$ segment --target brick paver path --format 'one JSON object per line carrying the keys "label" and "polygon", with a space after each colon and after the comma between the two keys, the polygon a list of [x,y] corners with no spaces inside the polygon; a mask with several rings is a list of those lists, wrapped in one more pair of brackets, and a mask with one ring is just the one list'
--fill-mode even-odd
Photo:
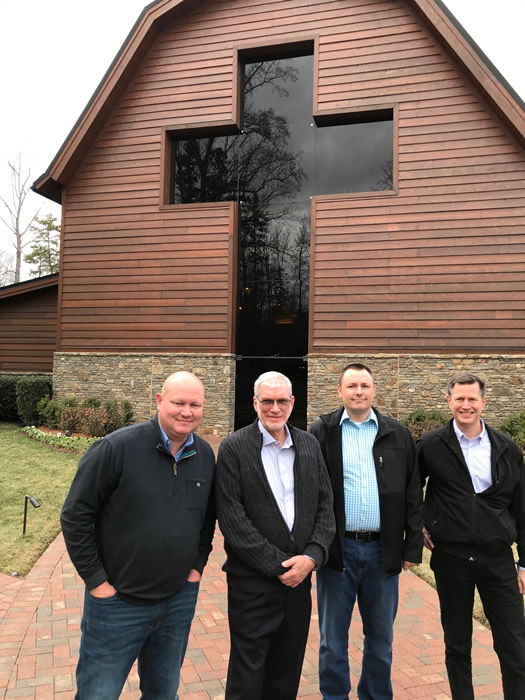
{"label": "brick paver path", "polygon": [[[25,580],[0,574],[0,698],[31,698],[37,700],[71,700],[74,696],[74,674],[79,644],[83,586],[67,555],[62,537],[60,534],[39,560]],[[396,700],[432,698],[438,700],[451,698],[446,676],[437,596],[434,589],[411,572],[404,572],[400,578],[400,603],[395,629],[393,673],[394,695]],[[181,697],[185,700],[223,699],[229,647],[225,577],[220,568],[224,559],[221,535],[215,537],[214,549],[204,573],[186,658],[182,671]],[[493,651],[490,632],[474,621],[473,659],[475,670],[476,696],[488,700],[502,700],[497,659]],[[300,698],[318,699],[317,659],[318,637],[315,599],[312,622],[299,693]],[[351,631],[350,651],[353,687],[359,674],[362,645],[359,619],[356,612]],[[135,700],[140,697],[137,673],[133,668],[121,698]]]}

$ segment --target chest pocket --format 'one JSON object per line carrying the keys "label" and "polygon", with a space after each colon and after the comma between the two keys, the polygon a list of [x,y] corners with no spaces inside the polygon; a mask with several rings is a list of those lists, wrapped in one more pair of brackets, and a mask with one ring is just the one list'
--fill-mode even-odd
{"label": "chest pocket", "polygon": [[185,479],[186,501],[186,507],[192,509],[196,508],[199,509],[206,509],[208,498],[208,485],[206,480],[198,479]]}
{"label": "chest pocket", "polygon": [[407,456],[405,448],[387,447],[389,448],[378,449],[378,453],[381,457],[379,461],[379,477],[381,481],[382,492],[391,493],[400,492],[405,491],[407,474]]}

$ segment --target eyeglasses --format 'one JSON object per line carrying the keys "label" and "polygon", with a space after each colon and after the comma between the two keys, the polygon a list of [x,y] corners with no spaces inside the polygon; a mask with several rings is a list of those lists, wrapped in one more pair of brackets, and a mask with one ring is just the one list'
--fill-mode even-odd
{"label": "eyeglasses", "polygon": [[272,409],[275,403],[280,408],[286,408],[290,404],[291,400],[290,398],[282,398],[274,400],[270,399],[262,399],[264,400],[257,399],[264,409]]}

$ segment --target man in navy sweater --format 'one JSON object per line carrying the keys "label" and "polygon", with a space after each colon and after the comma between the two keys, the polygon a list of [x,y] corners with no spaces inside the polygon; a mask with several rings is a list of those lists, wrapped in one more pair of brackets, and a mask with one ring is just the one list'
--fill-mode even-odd
{"label": "man in navy sweater", "polygon": [[77,670],[77,700],[112,700],[118,698],[133,663],[137,659],[143,700],[176,700],[182,663],[195,608],[200,578],[210,552],[215,523],[214,502],[210,496],[214,479],[215,459],[211,447],[194,433],[203,418],[204,386],[196,376],[188,372],[177,372],[168,377],[156,398],[158,413],[151,420],[121,429],[97,441],[81,459],[61,516],[62,529],[71,560],[86,584],[86,589],[79,660]]}

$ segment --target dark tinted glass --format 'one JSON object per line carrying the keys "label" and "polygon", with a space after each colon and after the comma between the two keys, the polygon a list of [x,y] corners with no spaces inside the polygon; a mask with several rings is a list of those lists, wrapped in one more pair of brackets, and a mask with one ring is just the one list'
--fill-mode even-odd
{"label": "dark tinted glass", "polygon": [[275,60],[253,61],[245,64],[243,78],[244,92],[242,132],[236,135],[174,140],[172,146],[172,202],[184,203],[236,200],[240,204],[238,333],[237,353],[247,356],[299,357],[307,353],[310,218],[311,196],[318,194],[331,194],[392,189],[392,119],[360,123],[317,126],[312,117],[313,56],[303,56]]}

